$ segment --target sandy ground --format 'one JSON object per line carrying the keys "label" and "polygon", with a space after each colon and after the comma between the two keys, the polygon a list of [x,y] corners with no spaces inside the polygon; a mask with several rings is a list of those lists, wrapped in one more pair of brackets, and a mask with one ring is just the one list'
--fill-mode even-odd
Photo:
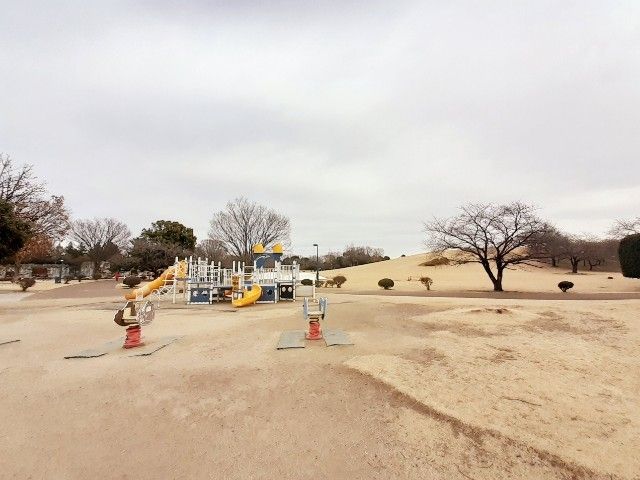
{"label": "sandy ground", "polygon": [[130,351],[120,350],[100,358],[64,360],[62,356],[118,338],[124,332],[111,321],[114,309],[122,303],[113,281],[61,290],[58,298],[46,291],[19,302],[0,304],[0,340],[20,338],[20,342],[0,346],[0,379],[3,389],[0,411],[2,478],[121,478],[362,479],[639,478],[640,466],[640,333],[638,300],[553,302],[545,301],[329,295],[330,311],[325,327],[346,330],[356,345],[328,348],[316,343],[300,350],[276,351],[275,346],[282,330],[303,329],[300,303],[254,306],[234,311],[229,305],[195,306],[164,304],[153,324],[143,330],[148,344],[165,335],[185,335],[182,339],[149,357],[129,357]]}
{"label": "sandy ground", "polygon": [[[422,276],[428,276],[434,280],[432,290],[441,292],[462,291],[490,291],[493,287],[490,280],[479,264],[471,264],[427,267],[419,265],[426,260],[425,254],[420,254],[356,267],[320,272],[324,277],[331,278],[336,275],[344,275],[348,280],[341,288],[350,291],[359,291],[376,289],[378,280],[382,278],[391,278],[395,283],[394,289],[401,291],[422,291],[427,289],[417,280]],[[549,267],[517,266],[505,272],[503,286],[506,291],[529,292],[543,293],[548,292],[559,293],[557,285],[560,281],[567,280],[575,283],[572,293],[587,293],[640,292],[640,280],[625,278],[618,272],[595,272],[581,271],[577,274],[572,274],[566,266],[555,268]]]}

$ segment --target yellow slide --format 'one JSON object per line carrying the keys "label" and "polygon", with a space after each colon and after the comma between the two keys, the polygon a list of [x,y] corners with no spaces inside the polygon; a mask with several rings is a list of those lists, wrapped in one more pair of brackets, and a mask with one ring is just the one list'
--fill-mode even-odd
{"label": "yellow slide", "polygon": [[250,305],[256,302],[260,297],[262,292],[260,285],[252,284],[251,290],[245,289],[243,291],[243,296],[240,298],[232,300],[232,305],[236,307],[240,307]]}
{"label": "yellow slide", "polygon": [[[139,288],[135,289],[131,292],[125,295],[125,299],[130,300],[135,300],[140,295],[144,298],[155,290],[164,286],[166,281],[173,280],[176,268],[175,266],[169,266],[159,277]],[[179,278],[186,276],[186,262],[180,261],[178,264],[177,273]]]}

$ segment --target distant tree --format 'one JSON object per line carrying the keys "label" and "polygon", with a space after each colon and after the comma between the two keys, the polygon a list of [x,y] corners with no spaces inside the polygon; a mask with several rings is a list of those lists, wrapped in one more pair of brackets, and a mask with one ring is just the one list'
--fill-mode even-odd
{"label": "distant tree", "polygon": [[129,256],[125,266],[128,269],[135,268],[139,270],[149,270],[155,272],[165,269],[174,264],[176,257],[185,257],[189,252],[174,244],[170,244],[155,242],[141,238],[133,240],[133,245],[129,252]]}
{"label": "distant tree", "polygon": [[617,256],[619,241],[612,239],[602,239],[592,236],[588,236],[584,238],[585,244],[585,260],[589,267],[590,272],[596,267],[600,267],[608,263],[614,263]]}
{"label": "distant tree", "polygon": [[429,290],[433,283],[433,281],[430,277],[424,276],[423,276],[419,278],[420,283],[421,283],[425,286],[427,290]]}
{"label": "distant tree", "polygon": [[31,236],[24,246],[16,255],[17,263],[23,264],[26,263],[52,263],[56,261],[53,257],[54,255],[54,246],[51,238],[42,234],[37,234],[39,235]]}
{"label": "distant tree", "polygon": [[640,278],[640,234],[634,234],[625,237],[620,241],[619,248],[619,256],[620,264],[623,276],[633,278]]}
{"label": "distant tree", "polygon": [[53,240],[61,239],[69,229],[69,214],[64,204],[64,197],[48,194],[46,185],[35,176],[32,165],[16,166],[11,158],[7,155],[0,154],[0,199],[13,205],[15,215],[20,219],[30,225],[32,235],[44,235],[49,237]]}
{"label": "distant tree", "polygon": [[94,264],[94,271],[98,271],[102,261],[105,261],[127,247],[131,234],[127,226],[122,222],[113,218],[93,218],[95,219],[79,220],[72,222],[71,237],[80,247],[85,250],[88,257]]}
{"label": "distant tree", "polygon": [[90,261],[89,257],[87,256],[86,251],[82,246],[78,247],[74,246],[70,241],[67,246],[63,250],[62,257],[63,263],[69,266],[70,270],[70,276],[79,276],[81,272],[82,263]]}
{"label": "distant tree", "polygon": [[557,267],[559,263],[564,257],[567,240],[567,236],[551,224],[547,224],[545,229],[541,234],[534,237],[534,242],[538,243],[533,247],[537,251],[547,253],[547,257],[551,262],[551,267]]}
{"label": "distant tree", "polygon": [[209,238],[223,242],[229,254],[246,262],[250,262],[252,258],[252,249],[255,244],[262,243],[266,248],[276,243],[288,243],[290,234],[290,221],[287,217],[267,207],[241,197],[227,203],[224,210],[214,213],[210,226]]}
{"label": "distant tree", "polygon": [[362,246],[348,245],[342,254],[344,260],[345,266],[355,266],[382,261],[384,258],[384,251],[381,249],[368,246]]}
{"label": "distant tree", "polygon": [[586,261],[588,253],[588,242],[586,238],[575,235],[567,235],[562,248],[562,256],[568,259],[572,268],[572,273],[578,273],[578,270],[580,262]]}
{"label": "distant tree", "polygon": [[619,239],[627,236],[635,234],[640,234],[640,216],[636,218],[629,220],[617,220],[611,229],[610,228],[609,235],[614,238]]}
{"label": "distant tree", "polygon": [[426,245],[441,254],[448,249],[455,249],[466,255],[458,263],[480,263],[492,282],[494,291],[503,291],[503,280],[504,272],[510,265],[525,264],[538,259],[545,258],[549,254],[542,250],[539,238],[547,233],[548,225],[536,215],[533,207],[519,202],[504,205],[486,204],[469,204],[462,207],[459,215],[446,219],[435,218],[424,224],[424,230],[427,235]]}
{"label": "distant tree", "polygon": [[228,255],[226,248],[224,243],[219,240],[211,239],[206,239],[199,242],[196,247],[195,251],[195,255],[202,258],[206,258],[210,260],[223,262]]}
{"label": "distant tree", "polygon": [[29,224],[21,219],[15,214],[13,205],[6,201],[0,199],[0,262],[11,259],[14,255],[20,251],[27,241],[30,236],[31,228]]}
{"label": "distant tree", "polygon": [[152,223],[150,229],[143,229],[140,237],[155,242],[176,245],[186,250],[193,250],[196,245],[196,238],[192,229],[176,221],[160,220]]}

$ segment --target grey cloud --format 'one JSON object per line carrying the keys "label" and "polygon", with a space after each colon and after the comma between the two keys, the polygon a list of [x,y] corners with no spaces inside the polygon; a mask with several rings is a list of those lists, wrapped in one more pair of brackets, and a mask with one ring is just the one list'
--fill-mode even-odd
{"label": "grey cloud", "polygon": [[[631,2],[482,2],[230,2],[117,1],[111,2],[4,2],[0,28],[0,150],[34,165],[55,192],[65,193],[76,216],[118,215],[136,230],[161,217],[178,219],[194,227],[200,237],[206,234],[210,213],[240,194],[273,206],[292,216],[294,246],[303,249],[316,242],[335,249],[349,242],[373,244],[393,255],[421,250],[421,221],[432,215],[449,215],[463,202],[524,200],[540,205],[540,213],[575,231],[605,232],[614,218],[638,215],[640,98],[639,6]],[[157,192],[162,201],[131,202],[130,189]]]}

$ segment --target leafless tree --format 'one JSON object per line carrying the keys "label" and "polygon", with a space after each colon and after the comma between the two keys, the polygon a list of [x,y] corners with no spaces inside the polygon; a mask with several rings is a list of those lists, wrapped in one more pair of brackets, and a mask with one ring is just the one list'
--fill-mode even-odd
{"label": "leafless tree", "polygon": [[561,258],[565,258],[569,260],[572,268],[572,273],[578,273],[578,269],[580,262],[586,262],[588,251],[588,239],[584,236],[570,234],[564,237],[564,241],[561,247]]}
{"label": "leafless tree", "polygon": [[532,246],[536,251],[547,253],[546,258],[550,260],[552,267],[557,267],[559,263],[564,257],[567,240],[567,236],[551,224],[548,224],[542,233],[536,236],[534,240],[538,244]]}
{"label": "leafless tree", "polygon": [[290,223],[289,218],[271,209],[241,197],[227,203],[224,210],[215,213],[210,223],[209,238],[222,242],[230,255],[237,257],[247,262],[251,261],[253,245],[261,242],[266,248],[278,242],[286,244],[289,240],[290,232]]}
{"label": "leafless tree", "polygon": [[608,263],[612,264],[616,263],[619,241],[615,239],[603,239],[592,236],[587,236],[584,238],[585,244],[585,260],[589,267],[590,272],[596,267],[600,267]]}
{"label": "leafless tree", "polygon": [[95,219],[79,220],[73,221],[71,227],[71,239],[77,243],[82,248],[86,249],[88,257],[93,261],[96,273],[101,261],[106,260],[128,246],[131,233],[125,224],[113,218],[93,218]]}
{"label": "leafless tree", "polygon": [[228,255],[225,245],[222,241],[213,239],[206,239],[199,242],[196,246],[195,253],[197,257],[206,258],[212,261],[218,261],[223,262]]}
{"label": "leafless tree", "polygon": [[0,199],[12,204],[17,216],[31,225],[33,235],[44,235],[53,240],[61,239],[69,229],[69,213],[64,204],[64,196],[49,195],[45,183],[41,181],[34,175],[32,165],[16,166],[13,161],[8,155],[0,154]]}
{"label": "leafless tree", "polygon": [[635,234],[640,234],[640,217],[630,220],[616,220],[614,226],[610,229],[609,234],[612,238],[620,239],[627,236]]}
{"label": "leafless tree", "polygon": [[546,234],[549,225],[536,215],[534,207],[518,202],[505,205],[485,204],[471,204],[461,207],[461,213],[456,216],[445,219],[436,218],[424,224],[424,230],[427,235],[426,245],[435,251],[442,252],[449,249],[454,249],[463,253],[460,263],[476,262],[481,264],[493,284],[494,291],[503,291],[503,278],[505,269],[512,265],[532,263],[531,261],[547,257],[548,253],[539,247],[543,245],[537,238]]}

